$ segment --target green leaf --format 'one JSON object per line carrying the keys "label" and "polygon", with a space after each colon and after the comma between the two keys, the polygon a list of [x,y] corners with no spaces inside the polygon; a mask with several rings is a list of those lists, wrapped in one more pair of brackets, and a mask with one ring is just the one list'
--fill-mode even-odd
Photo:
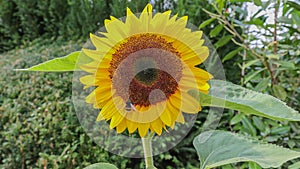
{"label": "green leaf", "polygon": [[253,24],[258,26],[263,27],[264,23],[264,21],[258,18],[254,18],[249,21],[245,22],[247,24]]}
{"label": "green leaf", "polygon": [[15,69],[18,71],[37,71],[54,72],[73,71],[80,70],[79,66],[83,64],[91,62],[92,60],[85,55],[80,51],[76,51],[66,56],[58,58],[53,59],[42,63],[31,67],[27,69]]}
{"label": "green leaf", "polygon": [[221,47],[225,45],[230,41],[233,36],[232,35],[228,35],[226,36],[225,36],[218,40],[215,44],[216,48],[217,48]]}
{"label": "green leaf", "polygon": [[254,0],[254,4],[257,6],[261,6],[262,4],[261,0]]}
{"label": "green leaf", "polygon": [[270,132],[271,134],[280,135],[286,134],[290,131],[290,127],[288,126],[280,126],[272,128]]}
{"label": "green leaf", "polygon": [[249,162],[248,166],[249,168],[250,169],[261,169],[261,167],[257,164],[253,162]]}
{"label": "green leaf", "polygon": [[85,169],[119,169],[117,167],[112,164],[108,163],[97,163],[90,165],[84,168]]}
{"label": "green leaf", "polygon": [[221,12],[222,12],[222,10],[225,4],[225,0],[218,0],[214,1],[218,4],[218,11]]}
{"label": "green leaf", "polygon": [[262,68],[264,69],[257,70],[248,74],[245,78],[244,84],[245,83],[246,83],[251,80],[260,73],[265,70],[266,70],[266,68]]}
{"label": "green leaf", "polygon": [[219,35],[219,34],[222,30],[223,29],[223,25],[219,24],[221,25],[217,25],[215,28],[211,30],[209,35],[211,36],[209,37],[215,37],[215,36]]}
{"label": "green leaf", "polygon": [[257,163],[264,168],[278,167],[287,161],[300,157],[300,152],[293,151],[288,149],[271,144],[266,144],[254,139],[246,138],[241,135],[235,134],[225,131],[209,131],[202,133],[194,139],[193,144],[197,151],[200,161],[200,169],[207,169],[216,167],[221,166],[227,164],[241,162],[249,161]]}
{"label": "green leaf", "polygon": [[266,2],[262,2],[262,7],[263,9],[267,9],[272,2],[273,1],[264,1]]}
{"label": "green leaf", "polygon": [[270,81],[270,80],[269,76],[268,78],[265,78],[260,81],[255,87],[254,90],[259,92],[263,91],[267,88]]}
{"label": "green leaf", "polygon": [[288,140],[287,143],[289,147],[290,148],[294,148],[296,146],[296,142],[293,140]]}
{"label": "green leaf", "polygon": [[297,162],[289,166],[288,165],[288,169],[299,169],[300,167],[300,161],[298,162]]}
{"label": "green leaf", "polygon": [[281,23],[290,24],[294,23],[292,22],[294,21],[290,18],[286,16],[282,16],[278,18],[277,21]]}
{"label": "green leaf", "polygon": [[247,132],[253,136],[256,136],[257,132],[256,133],[256,128],[253,126],[251,122],[248,118],[244,117],[242,120],[242,123],[245,130],[246,128],[246,132]]}
{"label": "green leaf", "polygon": [[274,59],[278,60],[280,57],[280,55],[276,54],[269,54],[265,56],[269,59]]}
{"label": "green leaf", "polygon": [[240,113],[236,115],[230,120],[230,125],[233,125],[238,123],[241,122],[241,121],[245,115],[241,113]]}
{"label": "green leaf", "polygon": [[300,13],[298,12],[293,12],[292,14],[292,18],[293,22],[298,26],[296,27],[300,27],[300,15],[299,17]]}
{"label": "green leaf", "polygon": [[300,121],[300,113],[287,106],[285,103],[274,97],[269,95],[256,92],[242,87],[229,82],[224,81],[220,80],[210,80],[211,87],[209,94],[200,93],[196,91],[191,91],[191,95],[199,93],[200,99],[199,103],[203,106],[222,107],[230,109],[237,110],[243,112],[247,114],[252,114],[268,118],[275,120],[279,120]]}
{"label": "green leaf", "polygon": [[287,5],[288,4],[295,9],[299,11],[300,11],[300,5],[292,1],[287,1]]}
{"label": "green leaf", "polygon": [[280,136],[276,135],[278,136],[268,136],[264,139],[268,142],[274,142],[278,141],[279,138],[280,140]]}
{"label": "green leaf", "polygon": [[282,86],[276,85],[273,86],[274,95],[278,98],[282,100],[285,100],[287,96],[287,94],[285,90]]}
{"label": "green leaf", "polygon": [[242,50],[244,48],[240,47],[230,52],[226,55],[224,57],[222,60],[223,63],[228,60],[229,60],[238,54],[238,52]]}
{"label": "green leaf", "polygon": [[210,23],[216,19],[217,18],[211,18],[207,20],[200,24],[199,29],[203,28],[210,24]]}
{"label": "green leaf", "polygon": [[265,125],[262,120],[258,117],[255,116],[251,119],[253,119],[253,124],[261,131],[265,131]]}
{"label": "green leaf", "polygon": [[291,62],[285,61],[278,61],[276,62],[280,64],[280,68],[281,67],[291,70],[295,70],[296,68],[295,64]]}
{"label": "green leaf", "polygon": [[260,59],[255,59],[253,60],[252,60],[246,63],[243,67],[244,69],[260,61]]}

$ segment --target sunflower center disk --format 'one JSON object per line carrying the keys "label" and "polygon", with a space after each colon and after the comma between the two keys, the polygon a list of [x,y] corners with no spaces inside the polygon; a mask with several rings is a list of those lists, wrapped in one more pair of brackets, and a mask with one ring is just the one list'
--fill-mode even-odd
{"label": "sunflower center disk", "polygon": [[135,77],[135,79],[142,83],[146,84],[144,85],[149,85],[153,84],[156,80],[158,76],[159,72],[159,70],[154,68],[149,68],[147,69],[142,71],[138,73]]}
{"label": "sunflower center disk", "polygon": [[160,71],[156,64],[154,59],[150,57],[140,57],[136,62],[135,64],[134,62],[135,78],[136,80],[141,83],[149,86],[153,84],[157,81],[158,76],[160,72]]}
{"label": "sunflower center disk", "polygon": [[[143,34],[139,35],[130,36],[126,41],[121,44],[113,55],[109,70],[112,81],[113,87],[116,91],[116,95],[120,96],[124,101],[130,101],[134,106],[146,107],[167,100],[178,88],[178,83],[182,76],[182,64],[180,58],[180,54],[176,51],[172,45],[172,42],[167,42],[165,38],[158,35],[150,34]],[[161,92],[157,92],[158,89]]]}

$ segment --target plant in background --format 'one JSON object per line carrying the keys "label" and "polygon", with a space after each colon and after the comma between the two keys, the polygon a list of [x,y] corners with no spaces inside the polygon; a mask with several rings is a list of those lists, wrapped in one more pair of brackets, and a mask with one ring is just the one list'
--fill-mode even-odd
{"label": "plant in background", "polygon": [[[255,92],[222,80],[211,80],[212,76],[207,71],[194,67],[204,61],[208,56],[208,48],[202,44],[205,40],[201,40],[202,32],[186,28],[187,22],[187,17],[170,16],[170,11],[153,14],[152,7],[149,3],[138,17],[128,9],[125,21],[114,18],[105,21],[106,32],[100,32],[99,36],[91,35],[91,39],[97,50],[82,49],[82,51],[75,52],[65,57],[51,60],[24,70],[33,71],[68,71],[83,70],[91,74],[79,78],[86,88],[93,86],[97,86],[86,98],[86,102],[93,104],[94,108],[101,110],[96,120],[105,120],[109,122],[111,129],[116,128],[117,133],[122,133],[127,129],[129,136],[137,130],[142,140],[145,157],[146,168],[155,168],[152,161],[151,137],[155,134],[162,135],[162,128],[167,131],[173,129],[176,122],[185,122],[182,112],[194,114],[201,110],[201,106],[222,107],[277,120],[300,121],[300,114],[279,100],[271,96]],[[194,139],[194,145],[200,158],[200,168],[210,168],[236,162],[247,161],[255,162],[264,168],[273,167],[279,167],[282,163],[300,156],[300,152],[293,151],[273,145],[262,143],[252,138],[245,138],[240,135],[224,131],[212,131],[203,132]],[[109,164],[100,163],[92,165],[86,168],[101,168],[105,167],[116,168]],[[219,41],[219,45],[226,43],[232,37],[227,37]],[[206,83],[210,79],[210,84]]]}

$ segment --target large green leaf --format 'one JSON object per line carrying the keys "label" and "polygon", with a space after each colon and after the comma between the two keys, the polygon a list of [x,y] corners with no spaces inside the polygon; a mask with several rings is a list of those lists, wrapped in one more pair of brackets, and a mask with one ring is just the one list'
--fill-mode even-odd
{"label": "large green leaf", "polygon": [[247,114],[252,114],[276,120],[300,121],[300,114],[295,110],[289,107],[285,103],[274,97],[269,95],[256,92],[242,87],[229,82],[224,81],[220,80],[210,80],[211,88],[209,94],[199,93],[200,97],[200,102],[202,106],[223,107],[230,109],[237,110],[243,112]]}
{"label": "large green leaf", "polygon": [[16,70],[27,71],[37,71],[54,72],[73,71],[80,70],[79,66],[83,64],[91,62],[92,60],[85,55],[80,51],[76,51],[66,56],[58,58],[53,59],[42,63],[31,67],[27,69],[18,69]]}
{"label": "large green leaf", "polygon": [[199,156],[200,162],[200,168],[203,169],[211,168],[227,164],[239,162],[251,161],[259,164],[262,168],[278,167],[282,165],[286,161],[300,157],[300,152],[294,151],[281,147],[271,144],[263,143],[256,140],[250,138],[246,138],[241,135],[235,134],[225,131],[209,131],[202,133],[194,139],[193,144],[196,149]]}
{"label": "large green leaf", "polygon": [[90,165],[84,168],[85,169],[119,169],[117,167],[112,164],[108,163],[97,163]]}

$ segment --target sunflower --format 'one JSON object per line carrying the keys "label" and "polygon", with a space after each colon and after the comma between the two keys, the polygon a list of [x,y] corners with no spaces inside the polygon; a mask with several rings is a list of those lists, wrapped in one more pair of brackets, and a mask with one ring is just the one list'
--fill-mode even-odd
{"label": "sunflower", "polygon": [[188,94],[188,90],[196,89],[201,92],[208,93],[210,85],[206,82],[213,77],[207,72],[194,66],[201,64],[209,55],[209,51],[207,47],[203,46],[202,31],[192,31],[186,27],[188,18],[185,16],[178,19],[177,15],[171,17],[171,11],[153,14],[152,11],[152,5],[148,4],[139,16],[134,15],[128,7],[125,22],[111,16],[110,19],[105,20],[105,32],[99,32],[99,36],[91,34],[90,39],[97,50],[82,49],[84,54],[93,59],[90,63],[81,66],[82,70],[91,73],[79,79],[85,85],[84,89],[93,86],[96,88],[86,97],[86,102],[93,104],[94,108],[100,109],[97,121],[104,120],[109,121],[111,130],[115,128],[117,133],[121,133],[127,129],[130,134],[138,130],[139,136],[144,137],[149,131],[161,135],[163,130],[167,130],[168,127],[173,128],[176,122],[185,123],[183,113],[197,114],[201,109],[199,102],[195,98]]}

